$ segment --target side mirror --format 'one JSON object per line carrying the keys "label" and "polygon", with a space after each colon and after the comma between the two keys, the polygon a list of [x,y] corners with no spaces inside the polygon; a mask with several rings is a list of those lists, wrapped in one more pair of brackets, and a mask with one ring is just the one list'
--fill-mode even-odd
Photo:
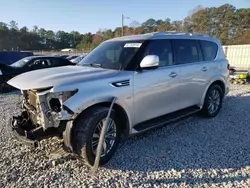
{"label": "side mirror", "polygon": [[143,69],[157,68],[159,65],[159,57],[156,55],[148,55],[144,57],[140,64],[140,67]]}

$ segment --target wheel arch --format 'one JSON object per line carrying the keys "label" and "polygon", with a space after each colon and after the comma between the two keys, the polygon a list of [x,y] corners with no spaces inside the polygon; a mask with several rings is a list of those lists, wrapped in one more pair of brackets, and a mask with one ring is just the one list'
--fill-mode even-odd
{"label": "wheel arch", "polygon": [[[121,126],[122,132],[122,134],[127,137],[129,135],[130,129],[129,122],[129,118],[126,111],[122,106],[117,103],[114,103],[113,108],[115,112],[118,117]],[[76,118],[81,114],[86,112],[87,111],[93,108],[95,108],[99,106],[110,108],[111,104],[111,102],[100,102],[89,106],[83,110],[80,114],[78,114]]]}
{"label": "wheel arch", "polygon": [[208,86],[207,86],[205,91],[202,97],[201,104],[201,106],[203,106],[206,95],[208,91],[208,90],[211,86],[216,84],[220,86],[223,92],[223,96],[224,98],[226,87],[226,85],[224,80],[220,79],[216,78],[218,79],[215,79],[209,82]]}

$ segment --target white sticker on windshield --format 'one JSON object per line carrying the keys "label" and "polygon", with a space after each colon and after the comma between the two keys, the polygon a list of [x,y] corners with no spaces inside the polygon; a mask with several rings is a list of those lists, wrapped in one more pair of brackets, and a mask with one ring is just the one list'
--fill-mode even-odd
{"label": "white sticker on windshield", "polygon": [[127,43],[123,46],[126,47],[130,47],[137,48],[141,48],[139,47],[143,44],[141,43]]}

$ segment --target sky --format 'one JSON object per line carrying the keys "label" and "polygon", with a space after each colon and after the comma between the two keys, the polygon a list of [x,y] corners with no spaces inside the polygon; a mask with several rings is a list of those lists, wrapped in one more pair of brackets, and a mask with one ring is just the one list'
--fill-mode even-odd
{"label": "sky", "polygon": [[123,14],[130,18],[124,20],[124,24],[128,25],[135,20],[141,23],[145,21],[149,18],[160,19],[170,18],[172,20],[181,20],[187,16],[189,11],[196,7],[197,5],[201,5],[205,7],[216,7],[228,3],[233,5],[237,8],[250,8],[250,0],[153,0],[77,0],[0,0],[1,11],[0,12],[0,22],[8,23],[12,20],[16,21],[19,27],[27,26],[30,30],[35,25],[46,30],[50,29],[54,31],[63,30],[69,32],[74,30],[83,33],[90,32],[94,33],[100,29],[112,29],[121,26],[121,15]]}

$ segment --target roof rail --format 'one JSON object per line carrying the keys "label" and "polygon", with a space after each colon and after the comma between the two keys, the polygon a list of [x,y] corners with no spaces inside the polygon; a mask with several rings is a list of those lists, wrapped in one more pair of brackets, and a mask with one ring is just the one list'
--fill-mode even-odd
{"label": "roof rail", "polygon": [[209,35],[201,33],[195,32],[188,32],[174,31],[162,31],[164,32],[160,31],[162,32],[155,32],[151,33],[155,36],[156,35],[181,35],[196,36],[204,36],[209,37]]}

